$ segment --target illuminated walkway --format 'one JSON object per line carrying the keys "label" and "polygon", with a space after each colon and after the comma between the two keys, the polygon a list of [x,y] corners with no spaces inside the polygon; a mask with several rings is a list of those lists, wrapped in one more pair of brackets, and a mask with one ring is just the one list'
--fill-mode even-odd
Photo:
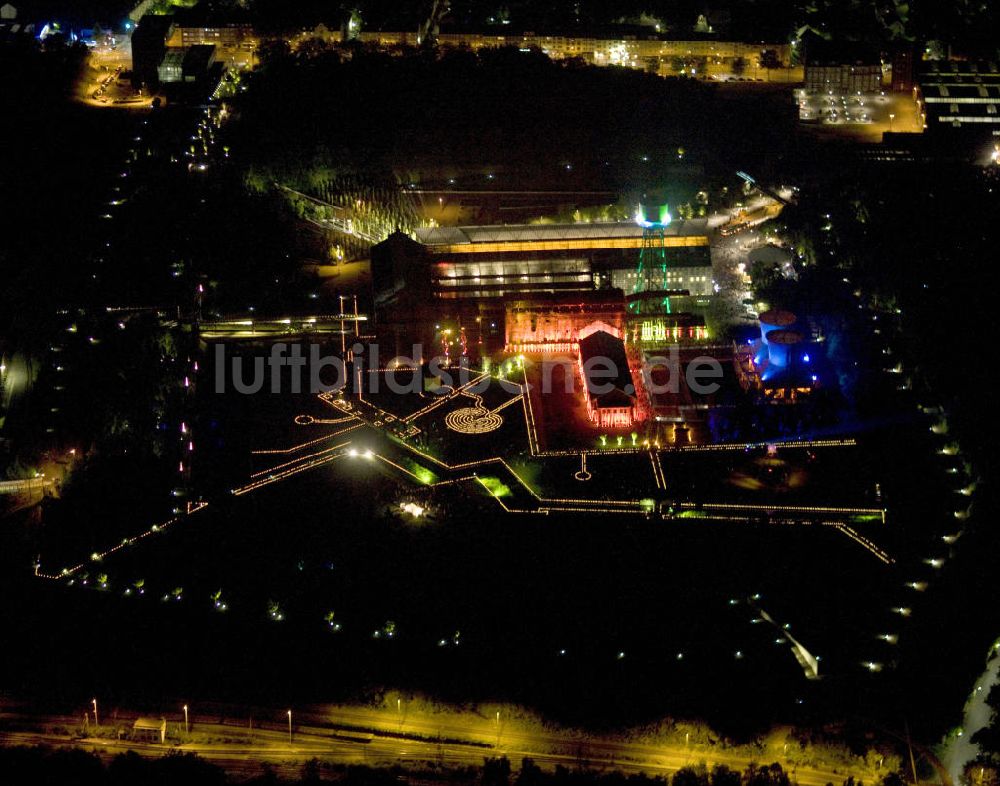
{"label": "illuminated walkway", "polygon": [[[286,447],[252,450],[253,456],[272,457],[273,464],[254,472],[240,485],[229,491],[234,496],[243,496],[346,457],[361,456],[374,461],[408,481],[423,486],[467,485],[485,494],[507,513],[544,515],[570,513],[631,515],[673,521],[725,521],[741,523],[814,524],[833,526],[884,563],[892,565],[892,557],[853,527],[859,524],[885,524],[885,510],[880,508],[708,502],[671,498],[661,459],[663,453],[738,451],[763,448],[766,444],[744,443],[659,448],[648,444],[588,450],[538,451],[532,408],[525,388],[493,410],[486,408],[481,395],[470,391],[490,376],[482,373],[406,417],[399,417],[362,399],[350,400],[328,392],[317,397],[339,414],[335,418],[319,418],[309,414],[296,415],[294,424],[306,427],[338,427],[320,436]],[[543,496],[503,456],[495,455],[467,462],[449,463],[413,444],[411,438],[422,433],[416,422],[460,397],[471,399],[475,405],[452,411],[442,419],[456,439],[473,438],[499,429],[505,419],[498,413],[520,401],[524,410],[529,450],[528,455],[535,459],[564,456],[579,459],[578,469],[571,473],[581,493],[570,496]],[[604,498],[586,495],[594,475],[588,456],[613,457],[646,454],[650,469],[649,495],[632,498]],[[106,550],[90,555],[92,563],[163,531],[205,508],[208,502],[190,503],[184,512]],[[854,439],[765,443],[775,449],[854,446]],[[52,579],[63,578],[83,569],[85,562],[53,574],[44,572],[40,564],[35,567],[37,576]],[[354,446],[355,435],[363,428],[371,428],[381,437],[368,445]]]}

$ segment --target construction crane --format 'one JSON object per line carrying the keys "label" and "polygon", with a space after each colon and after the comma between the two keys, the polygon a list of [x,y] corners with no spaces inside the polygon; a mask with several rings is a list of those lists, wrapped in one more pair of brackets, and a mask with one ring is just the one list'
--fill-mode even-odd
{"label": "construction crane", "polygon": [[426,43],[431,44],[435,42],[438,34],[441,21],[450,9],[450,0],[434,0],[429,16],[425,22],[418,27],[417,38],[418,46]]}

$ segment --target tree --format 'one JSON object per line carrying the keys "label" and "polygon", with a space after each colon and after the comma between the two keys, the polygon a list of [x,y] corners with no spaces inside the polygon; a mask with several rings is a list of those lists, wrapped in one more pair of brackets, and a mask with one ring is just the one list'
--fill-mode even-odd
{"label": "tree", "polygon": [[782,64],[776,50],[772,49],[762,50],[760,57],[760,66],[763,68],[768,70],[781,68]]}
{"label": "tree", "polygon": [[741,776],[739,772],[732,770],[725,765],[717,765],[712,769],[711,776],[711,786],[740,786],[741,782]]}
{"label": "tree", "polygon": [[748,766],[744,773],[744,780],[745,786],[790,786],[790,779],[779,763],[776,762],[771,764],[760,767],[752,764]]}
{"label": "tree", "polygon": [[985,703],[992,711],[991,721],[989,725],[976,732],[970,741],[979,746],[981,753],[985,754],[995,761],[1000,760],[1000,686],[994,685],[987,694]]}
{"label": "tree", "polygon": [[504,756],[499,758],[493,758],[485,759],[482,772],[482,786],[508,786],[510,777],[510,763],[508,757]]}
{"label": "tree", "polygon": [[304,785],[309,784],[316,784],[321,782],[321,776],[320,763],[318,759],[314,757],[303,764],[301,774],[301,778],[300,783]]}
{"label": "tree", "polygon": [[732,73],[737,76],[741,76],[745,73],[748,66],[748,61],[742,57],[737,57],[732,60],[731,69]]}
{"label": "tree", "polygon": [[289,57],[291,53],[291,48],[289,44],[286,40],[279,38],[269,39],[262,40],[258,48],[258,60],[262,66],[271,66]]}
{"label": "tree", "polygon": [[709,786],[709,778],[704,766],[702,765],[696,768],[690,767],[684,767],[675,772],[671,782],[671,786]]}
{"label": "tree", "polygon": [[328,45],[324,39],[315,36],[302,41],[298,46],[296,51],[297,57],[307,59],[324,54],[328,51]]}
{"label": "tree", "polygon": [[992,723],[988,726],[981,729],[974,734],[971,739],[972,743],[978,746],[981,752],[991,757],[995,760],[1000,759],[1000,725],[994,715]]}
{"label": "tree", "polygon": [[775,264],[758,260],[751,263],[750,273],[754,292],[757,293],[758,297],[766,300],[768,296],[783,279],[780,267]]}
{"label": "tree", "polygon": [[521,769],[515,781],[516,786],[540,786],[544,781],[545,777],[543,772],[535,763],[533,759],[526,757],[522,759]]}
{"label": "tree", "polygon": [[209,786],[223,786],[226,781],[225,774],[223,770],[191,753],[176,753],[172,752],[159,759],[150,762],[150,777],[141,779],[148,783],[182,783]]}

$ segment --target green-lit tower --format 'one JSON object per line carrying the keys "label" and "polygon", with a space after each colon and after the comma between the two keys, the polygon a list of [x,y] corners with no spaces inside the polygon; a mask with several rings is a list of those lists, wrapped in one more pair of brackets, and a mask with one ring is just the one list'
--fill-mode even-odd
{"label": "green-lit tower", "polygon": [[[638,265],[632,294],[647,292],[661,292],[668,289],[665,231],[671,220],[668,207],[665,203],[649,211],[641,205],[636,209],[635,222],[643,228],[642,244],[638,260]],[[664,304],[669,314],[669,301],[665,299]],[[649,215],[656,215],[651,219]]]}

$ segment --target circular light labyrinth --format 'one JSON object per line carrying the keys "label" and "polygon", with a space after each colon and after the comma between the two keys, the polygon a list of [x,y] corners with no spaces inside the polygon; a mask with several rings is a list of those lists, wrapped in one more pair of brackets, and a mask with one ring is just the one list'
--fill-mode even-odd
{"label": "circular light labyrinth", "polygon": [[445,424],[448,429],[463,434],[480,434],[492,432],[500,428],[504,421],[502,416],[494,412],[489,411],[482,407],[470,407],[456,410],[448,414],[445,418]]}

